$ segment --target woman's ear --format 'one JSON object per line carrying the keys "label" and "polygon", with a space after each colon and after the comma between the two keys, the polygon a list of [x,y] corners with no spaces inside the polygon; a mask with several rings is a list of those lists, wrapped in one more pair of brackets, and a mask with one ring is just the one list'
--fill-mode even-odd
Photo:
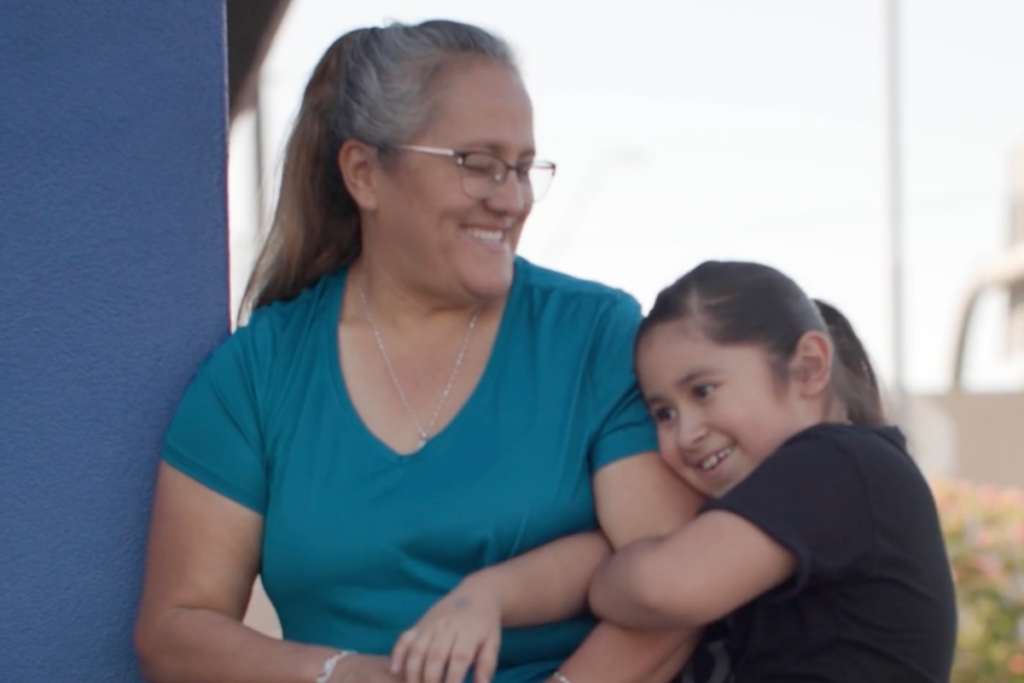
{"label": "woman's ear", "polygon": [[831,340],[827,334],[812,330],[803,334],[798,343],[790,364],[790,375],[800,395],[805,398],[814,398],[823,394],[830,388],[834,350]]}
{"label": "woman's ear", "polygon": [[353,140],[346,140],[339,149],[337,156],[337,162],[340,174],[347,190],[357,206],[362,210],[371,211],[376,209],[379,203],[377,174],[379,169],[375,151],[363,143]]}

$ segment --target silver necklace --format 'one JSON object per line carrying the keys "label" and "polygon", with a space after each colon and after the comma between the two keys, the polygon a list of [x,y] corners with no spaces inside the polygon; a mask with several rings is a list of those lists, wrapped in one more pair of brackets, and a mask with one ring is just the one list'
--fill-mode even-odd
{"label": "silver necklace", "polygon": [[387,352],[381,335],[370,312],[362,282],[358,282],[358,291],[363,310],[370,324],[377,345],[393,383],[407,413],[420,437],[415,447],[414,452],[421,450],[428,441],[461,366],[480,312],[480,305],[475,308],[468,325],[467,331],[462,343],[457,357],[447,382],[441,393],[433,414],[425,428],[421,425],[400,383]]}

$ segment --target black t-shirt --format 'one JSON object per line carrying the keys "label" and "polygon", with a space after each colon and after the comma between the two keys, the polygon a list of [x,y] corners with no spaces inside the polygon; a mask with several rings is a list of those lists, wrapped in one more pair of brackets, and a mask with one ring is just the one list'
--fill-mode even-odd
{"label": "black t-shirt", "polygon": [[956,639],[955,593],[934,499],[925,480],[905,449],[904,439],[897,429],[821,424],[796,435],[726,495],[705,505],[706,510],[725,510],[750,521],[796,556],[798,567],[795,577],[728,616],[725,645],[731,660],[731,678],[719,669],[712,677],[743,683],[787,682],[948,683]]}

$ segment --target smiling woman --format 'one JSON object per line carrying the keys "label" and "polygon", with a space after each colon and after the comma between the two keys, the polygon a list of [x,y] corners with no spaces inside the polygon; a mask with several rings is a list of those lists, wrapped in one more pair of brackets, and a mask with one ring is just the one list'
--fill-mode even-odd
{"label": "smiling woman", "polygon": [[[597,622],[583,609],[590,578],[612,546],[671,531],[693,517],[698,497],[659,462],[653,425],[636,389],[631,359],[640,306],[623,292],[536,267],[515,255],[524,223],[554,174],[554,164],[535,158],[532,104],[506,44],[476,27],[445,21],[355,30],[334,42],[313,72],[290,140],[274,224],[247,291],[252,316],[199,370],[169,429],[159,476],[137,644],[148,679],[155,682],[336,683],[352,674],[369,683],[461,683],[472,667],[477,683],[530,683],[558,675],[585,683],[660,683],[676,672],[691,646],[692,631],[636,632]],[[283,640],[270,640],[240,624],[257,573],[281,620]]]}
{"label": "smiling woman", "polygon": [[[365,280],[368,297],[380,299],[382,286],[413,292],[415,306],[442,310],[496,302],[506,295],[511,285],[515,250],[524,224],[534,203],[529,183],[534,153],[532,107],[518,75],[507,63],[462,59],[457,72],[439,80],[435,87],[437,107],[430,126],[399,142],[379,141],[372,145],[352,137],[341,144],[338,163],[352,198],[359,208],[365,257],[354,275]],[[502,164],[484,161],[489,176],[465,167],[466,153],[454,149],[474,151],[473,157],[491,157]],[[491,305],[481,321],[482,326],[496,322],[498,308]],[[452,148],[448,160],[422,151]],[[384,255],[390,260],[386,269],[367,263]],[[524,169],[509,178],[505,164]],[[389,280],[386,284],[379,278],[385,271]]]}

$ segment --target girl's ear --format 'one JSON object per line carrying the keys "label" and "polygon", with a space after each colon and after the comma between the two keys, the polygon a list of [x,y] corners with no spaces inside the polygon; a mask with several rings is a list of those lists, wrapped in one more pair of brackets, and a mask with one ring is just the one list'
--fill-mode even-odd
{"label": "girl's ear", "polygon": [[834,351],[831,340],[826,333],[811,330],[805,333],[799,340],[790,364],[790,376],[800,396],[807,398],[815,398],[825,393],[829,388],[831,382]]}
{"label": "girl's ear", "polygon": [[346,140],[341,146],[337,155],[337,162],[340,173],[347,190],[354,201],[360,209],[372,211],[378,206],[378,195],[376,183],[378,166],[376,162],[375,152],[362,143],[354,140]]}

